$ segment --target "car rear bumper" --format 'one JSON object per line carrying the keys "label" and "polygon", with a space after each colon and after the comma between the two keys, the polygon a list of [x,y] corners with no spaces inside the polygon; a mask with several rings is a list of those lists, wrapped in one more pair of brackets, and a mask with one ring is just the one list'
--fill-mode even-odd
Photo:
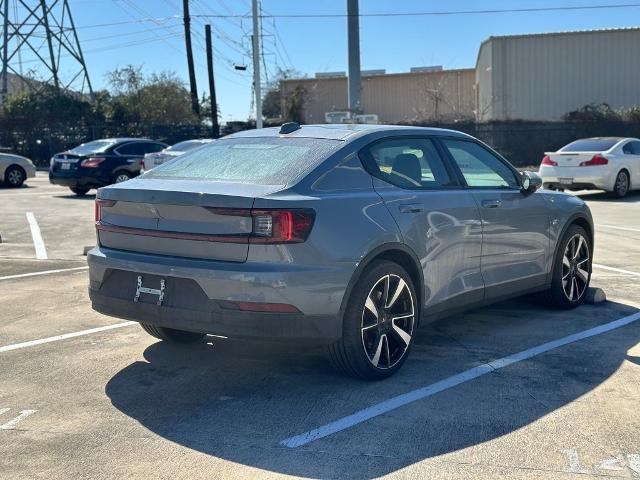
{"label": "car rear bumper", "polygon": [[565,188],[570,190],[593,189],[612,190],[615,179],[610,172],[608,168],[598,167],[563,167],[541,166],[539,172],[544,187]]}
{"label": "car rear bumper", "polygon": [[58,172],[49,172],[49,180],[51,184],[53,184],[68,187],[93,187],[104,186],[109,183],[105,181],[101,181],[99,178],[71,173],[62,174]]}
{"label": "car rear bumper", "polygon": [[[302,268],[290,265],[277,264],[278,270],[274,270],[274,264],[238,263],[182,259],[157,255],[137,254],[98,247],[89,252],[90,282],[89,293],[94,311],[116,317],[171,328],[242,338],[254,338],[280,340],[301,340],[328,344],[342,335],[341,304],[353,269],[347,266]],[[298,313],[270,313],[239,310],[236,302],[255,302],[293,305],[298,309]],[[142,294],[135,302],[138,275],[142,277],[143,287],[159,289],[161,280],[165,281],[164,297],[160,306],[156,294]]]}

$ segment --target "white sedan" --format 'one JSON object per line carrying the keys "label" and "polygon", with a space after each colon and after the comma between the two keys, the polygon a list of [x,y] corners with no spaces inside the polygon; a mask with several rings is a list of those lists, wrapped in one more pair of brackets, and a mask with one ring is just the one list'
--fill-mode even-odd
{"label": "white sedan", "polygon": [[147,171],[190,150],[200,147],[213,141],[213,139],[195,139],[193,140],[189,140],[177,143],[159,152],[153,153],[149,153],[144,156],[144,170]]}
{"label": "white sedan", "polygon": [[35,177],[36,172],[36,168],[31,160],[25,157],[13,154],[4,153],[0,153],[0,181],[11,187],[20,187],[27,178]]}
{"label": "white sedan", "polygon": [[543,181],[543,188],[562,190],[587,190],[594,189],[607,191],[620,198],[626,196],[629,191],[636,188],[640,189],[640,140],[635,138],[605,137],[597,137],[577,140],[563,147],[556,152],[546,152],[539,169],[539,174]]}

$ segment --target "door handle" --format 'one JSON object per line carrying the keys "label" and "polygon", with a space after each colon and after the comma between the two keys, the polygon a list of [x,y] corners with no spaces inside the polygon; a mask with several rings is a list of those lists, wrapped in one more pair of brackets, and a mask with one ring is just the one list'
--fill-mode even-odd
{"label": "door handle", "polygon": [[502,202],[499,200],[483,200],[481,205],[485,208],[498,208],[502,206]]}
{"label": "door handle", "polygon": [[400,212],[405,213],[418,213],[423,211],[423,207],[422,204],[404,204],[399,206],[399,208]]}

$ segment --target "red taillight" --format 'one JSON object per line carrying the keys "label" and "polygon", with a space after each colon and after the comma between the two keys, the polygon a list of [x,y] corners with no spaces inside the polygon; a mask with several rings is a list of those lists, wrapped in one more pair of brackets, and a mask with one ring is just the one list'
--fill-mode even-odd
{"label": "red taillight", "polygon": [[599,154],[597,154],[593,156],[591,160],[582,162],[578,165],[581,166],[590,166],[607,165],[608,163],[608,159],[603,156]]}
{"label": "red taillight", "polygon": [[245,216],[252,216],[252,231],[248,238],[248,243],[265,244],[298,243],[304,242],[308,237],[315,221],[315,212],[310,209],[293,209],[289,210],[279,209],[270,210],[221,208],[212,207],[207,210],[220,215]]}
{"label": "red taillight", "polygon": [[541,162],[541,165],[553,166],[557,166],[558,165],[557,162],[553,161],[549,156],[544,156]]}
{"label": "red taillight", "polygon": [[102,207],[111,207],[115,205],[116,201],[112,200],[102,199],[96,198],[95,203],[94,214],[94,218],[95,222],[98,222],[101,218],[101,211]]}
{"label": "red taillight", "polygon": [[97,168],[101,162],[102,162],[106,159],[102,157],[91,157],[82,161],[81,161],[80,165],[81,167],[92,168]]}

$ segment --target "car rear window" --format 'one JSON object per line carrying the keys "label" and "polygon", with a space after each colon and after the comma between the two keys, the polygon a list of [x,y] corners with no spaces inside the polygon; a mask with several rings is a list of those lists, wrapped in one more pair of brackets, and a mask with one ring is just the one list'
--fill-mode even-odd
{"label": "car rear window", "polygon": [[606,151],[608,150],[620,141],[620,139],[597,139],[584,139],[575,141],[563,147],[560,151],[567,152],[591,152]]}
{"label": "car rear window", "polygon": [[154,168],[143,176],[149,178],[178,178],[271,185],[285,185],[290,184],[319,164],[342,145],[342,141],[325,139],[268,137],[262,138],[245,138],[240,137],[218,140],[201,148],[189,151],[173,160]]}
{"label": "car rear window", "polygon": [[116,142],[112,140],[95,140],[75,147],[68,152],[70,153],[80,155],[102,152],[106,151],[109,147],[115,144]]}

